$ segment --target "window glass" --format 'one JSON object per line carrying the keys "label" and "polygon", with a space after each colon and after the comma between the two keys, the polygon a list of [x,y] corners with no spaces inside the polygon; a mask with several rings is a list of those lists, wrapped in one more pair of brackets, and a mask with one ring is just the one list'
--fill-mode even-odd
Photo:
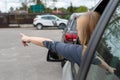
{"label": "window glass", "polygon": [[67,24],[67,27],[70,27],[73,20],[71,19],[70,19]]}
{"label": "window glass", "polygon": [[48,16],[44,16],[40,18],[47,20],[48,18]]}
{"label": "window glass", "polygon": [[49,19],[51,20],[55,20],[57,19],[53,16],[49,16]]}
{"label": "window glass", "polygon": [[70,30],[74,21],[74,19],[70,19],[68,22],[67,27],[68,30]]}
{"label": "window glass", "polygon": [[77,25],[76,18],[73,22],[71,29],[73,31],[77,31],[76,28]]}
{"label": "window glass", "polygon": [[106,28],[104,33],[97,48],[96,53],[97,56],[101,57],[101,59],[102,59],[110,66],[116,68],[116,72],[115,70],[114,74],[109,73],[108,71],[104,69],[97,65],[91,64],[89,72],[87,78],[87,80],[120,80],[120,3],[112,16],[112,18],[111,18],[109,23],[108,24],[107,28]]}

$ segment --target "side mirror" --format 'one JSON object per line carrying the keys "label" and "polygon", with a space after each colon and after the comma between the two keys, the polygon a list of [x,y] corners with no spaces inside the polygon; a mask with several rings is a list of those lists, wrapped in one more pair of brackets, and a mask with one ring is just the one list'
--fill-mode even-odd
{"label": "side mirror", "polygon": [[52,62],[59,62],[64,61],[64,58],[56,53],[50,50],[48,50],[47,59],[47,61]]}

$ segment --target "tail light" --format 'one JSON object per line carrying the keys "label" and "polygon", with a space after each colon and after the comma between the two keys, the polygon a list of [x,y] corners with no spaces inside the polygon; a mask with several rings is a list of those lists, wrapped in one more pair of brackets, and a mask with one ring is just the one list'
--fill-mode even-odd
{"label": "tail light", "polygon": [[67,41],[72,41],[70,42],[76,41],[78,37],[77,34],[73,33],[66,33],[65,37]]}

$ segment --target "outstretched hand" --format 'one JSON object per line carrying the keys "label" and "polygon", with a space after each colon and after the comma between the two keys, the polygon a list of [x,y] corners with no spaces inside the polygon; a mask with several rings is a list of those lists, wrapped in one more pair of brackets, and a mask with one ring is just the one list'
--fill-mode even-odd
{"label": "outstretched hand", "polygon": [[26,34],[20,33],[21,37],[22,44],[25,46],[28,46],[28,43],[30,43],[29,38],[29,36],[24,35]]}
{"label": "outstretched hand", "polygon": [[40,37],[36,37],[28,36],[22,33],[20,33],[21,37],[21,40],[24,46],[28,46],[29,42],[30,43],[43,47],[44,47],[43,41],[53,41],[53,40],[46,38]]}
{"label": "outstretched hand", "polygon": [[117,69],[116,68],[110,67],[108,70],[108,72],[113,73],[115,73],[113,72]]}

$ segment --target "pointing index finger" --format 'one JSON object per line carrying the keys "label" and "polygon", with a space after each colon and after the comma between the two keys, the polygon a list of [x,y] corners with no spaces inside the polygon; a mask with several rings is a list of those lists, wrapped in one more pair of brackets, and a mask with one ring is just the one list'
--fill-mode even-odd
{"label": "pointing index finger", "polygon": [[20,33],[21,36],[26,36],[22,33]]}

